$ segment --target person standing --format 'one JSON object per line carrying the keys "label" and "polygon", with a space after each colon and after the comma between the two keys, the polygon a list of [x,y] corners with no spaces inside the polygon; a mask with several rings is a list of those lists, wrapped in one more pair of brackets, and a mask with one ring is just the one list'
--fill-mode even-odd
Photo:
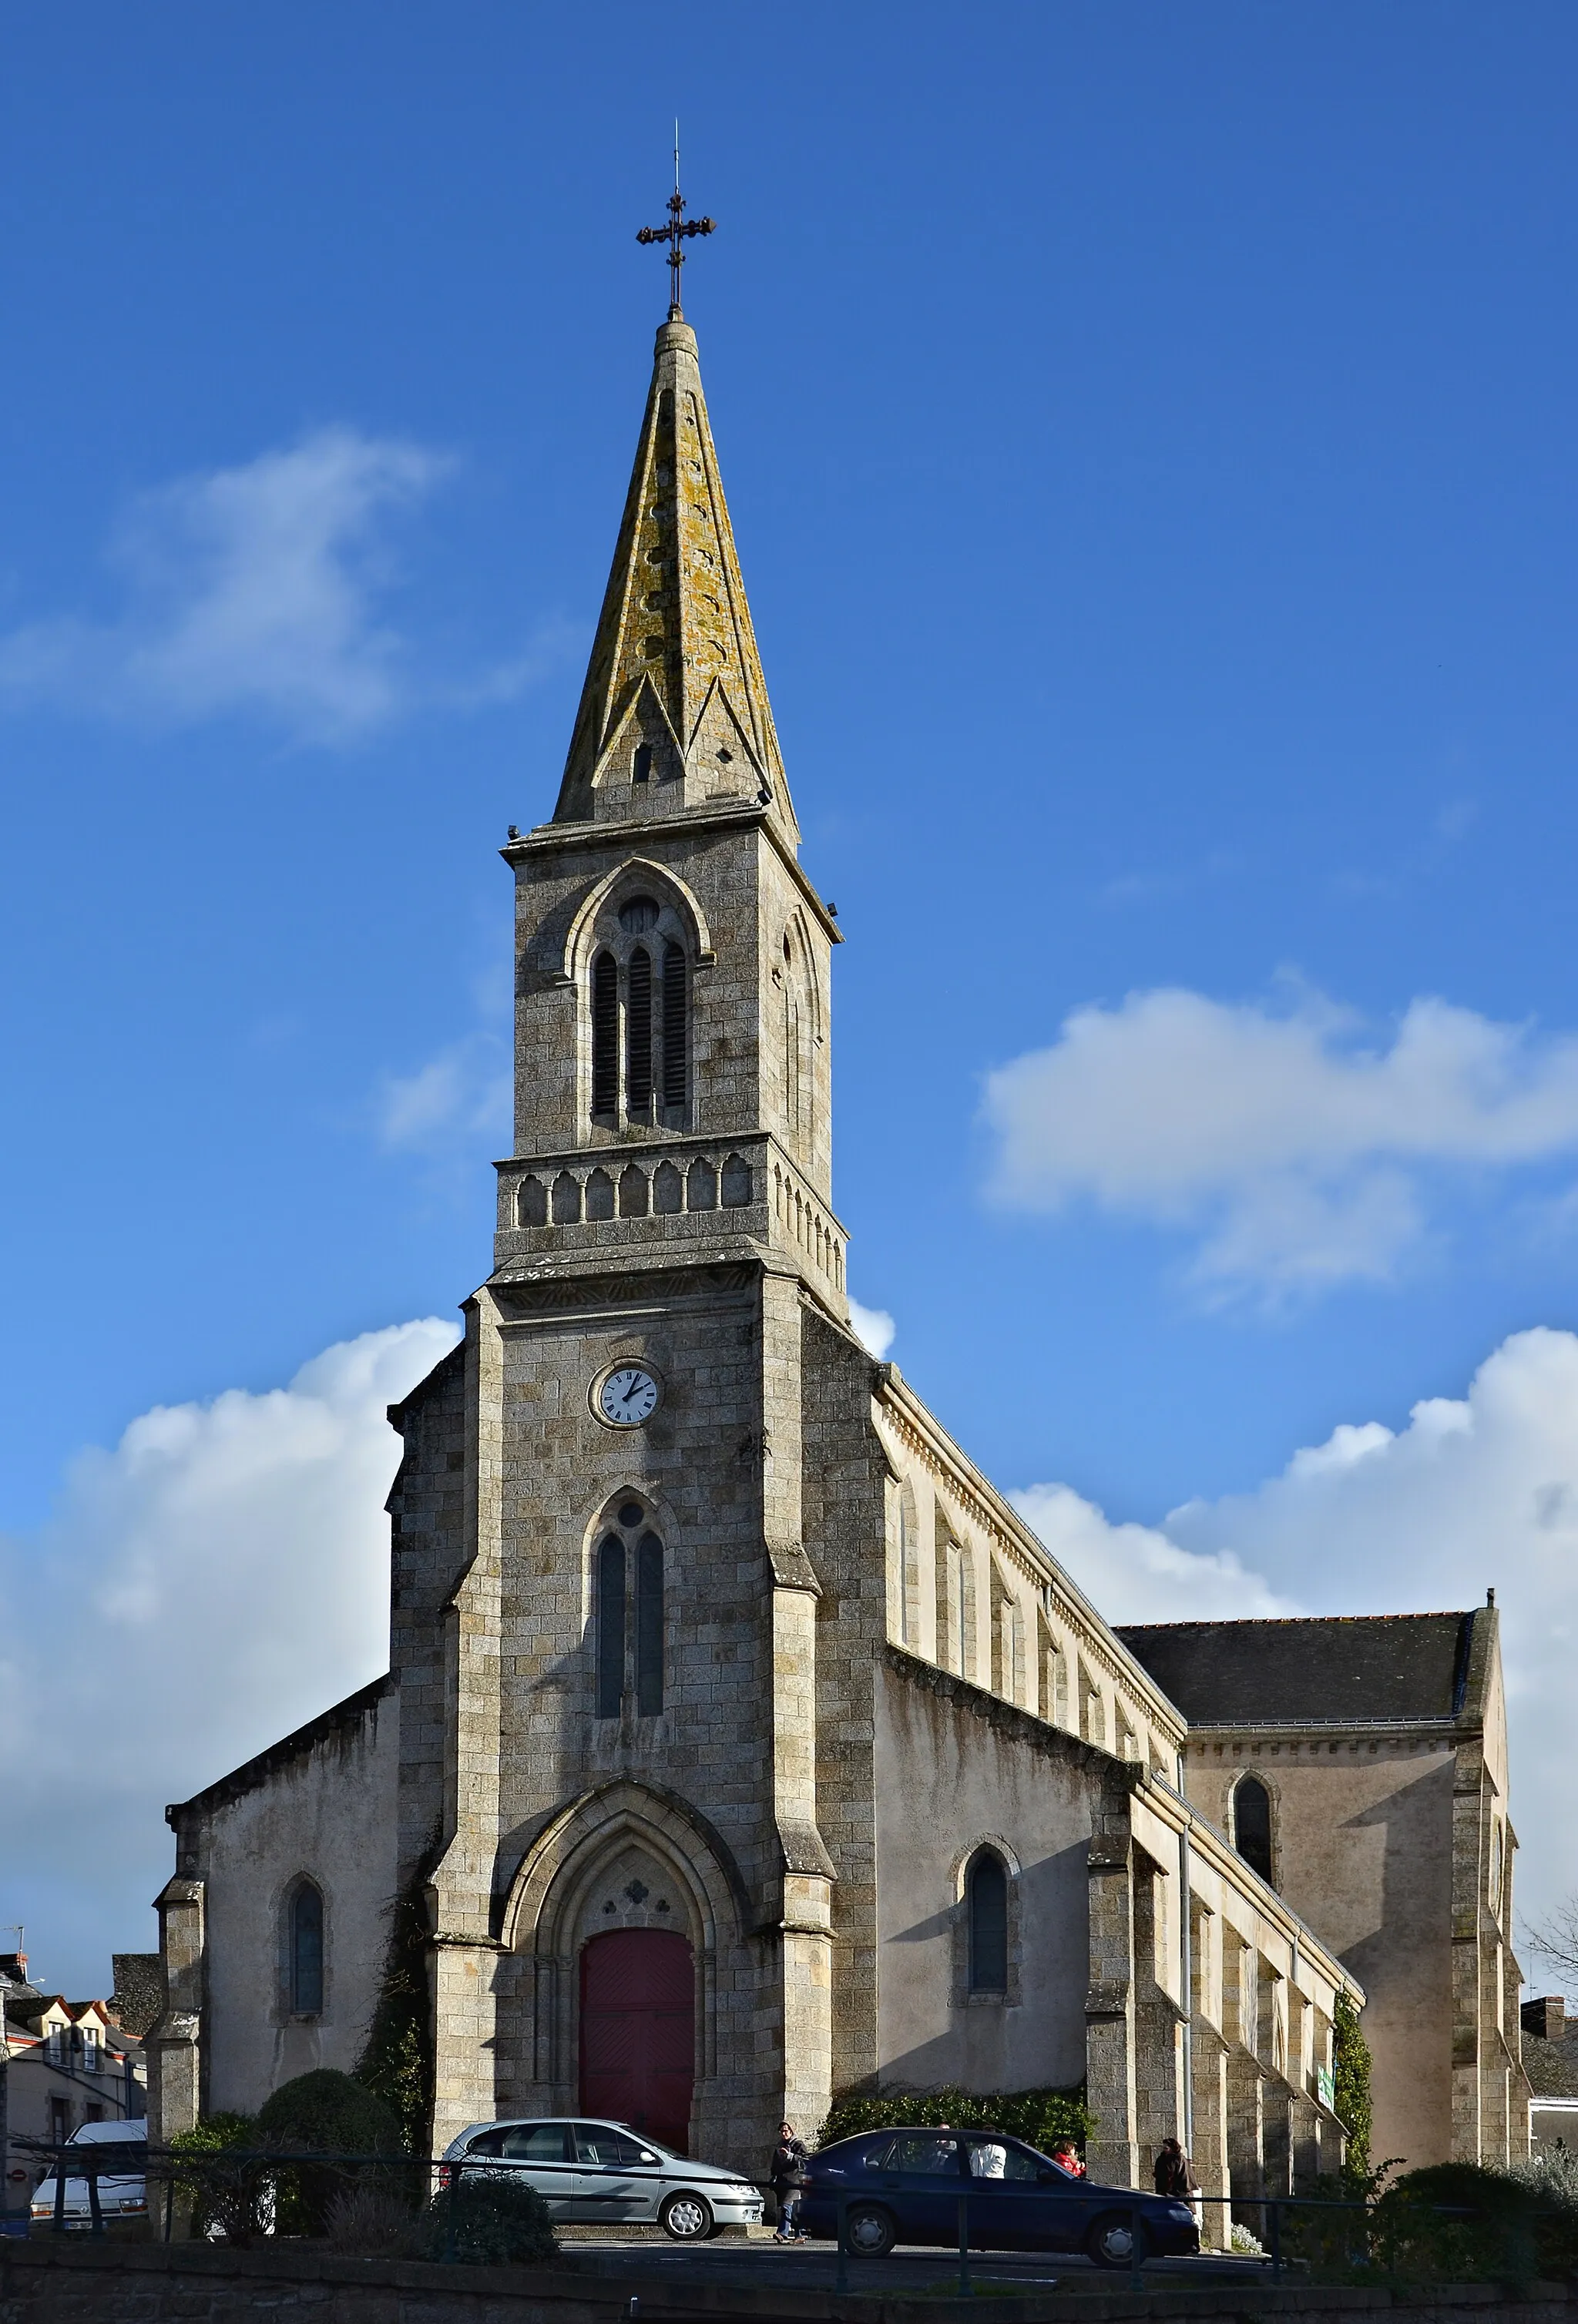
{"label": "person standing", "polygon": [[1190,2200],[1196,2190],[1192,2163],[1176,2136],[1164,2139],[1155,2159],[1154,2182],[1157,2194],[1178,2200]]}
{"label": "person standing", "polygon": [[798,2213],[806,2180],[807,2149],[796,2135],[791,2123],[782,2122],[769,2173],[778,2206],[779,2218],[775,2239],[782,2243],[792,2243],[807,2239],[798,2228]]}

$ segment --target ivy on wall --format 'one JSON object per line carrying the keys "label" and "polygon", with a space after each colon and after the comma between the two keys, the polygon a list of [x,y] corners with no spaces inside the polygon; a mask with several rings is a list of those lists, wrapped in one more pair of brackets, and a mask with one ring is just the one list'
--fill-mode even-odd
{"label": "ivy on wall", "polygon": [[1333,2014],[1333,2108],[1346,2132],[1345,2177],[1362,2181],[1370,2175],[1372,2120],[1370,2056],[1361,2029],[1359,2011],[1346,1993],[1338,1995]]}
{"label": "ivy on wall", "polygon": [[433,2037],[428,1966],[429,1931],[425,1892],[432,1867],[425,1857],[407,1887],[394,1901],[383,1970],[365,2044],[355,2070],[356,2080],[384,2102],[398,2117],[406,2152],[424,2153],[429,2142],[433,2101]]}

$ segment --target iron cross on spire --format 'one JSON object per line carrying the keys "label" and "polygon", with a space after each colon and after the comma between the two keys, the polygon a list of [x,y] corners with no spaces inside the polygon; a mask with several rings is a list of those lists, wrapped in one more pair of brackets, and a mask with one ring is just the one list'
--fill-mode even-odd
{"label": "iron cross on spire", "polygon": [[639,229],[637,240],[643,244],[668,243],[668,263],[671,273],[669,319],[681,319],[680,270],[685,261],[680,244],[691,236],[711,235],[715,229],[715,223],[709,216],[689,220],[684,217],[686,204],[678,185],[678,151],[676,140],[676,188],[667,205],[670,216],[666,226]]}

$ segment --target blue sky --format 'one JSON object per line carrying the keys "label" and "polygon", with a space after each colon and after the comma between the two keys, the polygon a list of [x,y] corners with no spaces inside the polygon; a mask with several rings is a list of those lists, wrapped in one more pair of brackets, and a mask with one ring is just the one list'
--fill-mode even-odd
{"label": "blue sky", "polygon": [[[508,980],[504,828],[549,813],[632,449],[665,278],[633,231],[662,215],[671,116],[684,116],[687,191],[721,223],[687,272],[717,440],[811,875],[838,904],[836,1190],[857,1296],[895,1318],[894,1358],[975,1457],[1007,1487],[1057,1486],[1139,1527],[1190,1501],[1239,1513],[1180,1542],[1241,1559],[1278,1602],[1316,1603],[1309,1552],[1241,1521],[1246,1499],[1341,1425],[1408,1433],[1420,1399],[1455,1400],[1512,1336],[1558,1373],[1549,1428],[1434,1577],[1453,1604],[1480,1594],[1539,1492],[1565,1486],[1566,1339],[1578,1323],[1578,980],[1571,936],[1574,821],[1574,17],[1557,5],[906,5],[562,9],[483,4],[123,9],[69,1],[12,23],[1,100],[0,704],[7,1114],[0,1522],[12,1536],[8,1656],[51,1724],[41,1657],[106,1599],[104,1525],[82,1520],[83,1462],[152,1410],[267,1396],[331,1346],[452,1312],[486,1269]],[[168,1780],[189,1790],[312,1708],[334,1654],[221,1733],[188,1724]],[[111,1912],[15,1858],[40,1943],[109,1948]],[[1364,1561],[1365,1606],[1432,1600],[1403,1517]],[[142,1899],[165,1845],[155,1811],[115,1895]],[[147,1688],[143,1645],[106,1631],[103,1665]]]}

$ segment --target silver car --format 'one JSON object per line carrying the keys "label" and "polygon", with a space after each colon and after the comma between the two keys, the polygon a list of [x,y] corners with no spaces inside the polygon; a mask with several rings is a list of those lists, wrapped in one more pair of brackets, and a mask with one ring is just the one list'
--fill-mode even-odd
{"label": "silver car", "polygon": [[[145,2222],[148,2213],[145,2179],[147,2122],[142,2118],[81,2125],[67,2144],[69,2150],[97,2149],[103,2166],[97,2176],[100,2215],[106,2230],[117,2230]],[[84,2232],[92,2227],[92,2207],[88,2176],[74,2176],[69,2161],[60,2222],[67,2231]],[[58,2168],[53,2168],[34,2190],[30,2207],[32,2232],[49,2231],[55,2220],[58,2192]]]}
{"label": "silver car", "polygon": [[531,2118],[470,2126],[447,2148],[444,2162],[484,2166],[488,2172],[519,2172],[543,2196],[556,2222],[587,2224],[655,2222],[676,2242],[704,2241],[725,2226],[759,2225],[764,2213],[761,2188],[724,2168],[687,2158],[623,2124],[594,2120]]}

